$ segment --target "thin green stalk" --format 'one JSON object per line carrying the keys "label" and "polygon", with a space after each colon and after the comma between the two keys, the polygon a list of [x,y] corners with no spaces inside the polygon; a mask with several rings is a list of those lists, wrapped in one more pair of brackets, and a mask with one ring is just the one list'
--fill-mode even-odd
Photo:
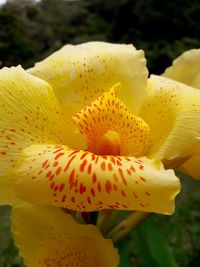
{"label": "thin green stalk", "polygon": [[117,217],[118,219],[119,211],[115,210],[103,210],[98,213],[97,223],[96,223],[98,227],[104,235],[105,234],[112,228],[112,227],[116,222]]}
{"label": "thin green stalk", "polygon": [[114,243],[125,237],[130,232],[144,221],[151,213],[143,212],[139,211],[135,211],[124,220],[115,227],[108,233],[106,237],[112,239]]}

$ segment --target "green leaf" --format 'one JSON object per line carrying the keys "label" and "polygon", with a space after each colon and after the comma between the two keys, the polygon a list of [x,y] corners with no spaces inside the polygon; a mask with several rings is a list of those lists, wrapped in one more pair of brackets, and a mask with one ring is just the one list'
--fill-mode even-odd
{"label": "green leaf", "polygon": [[117,243],[116,246],[118,249],[120,257],[120,263],[118,267],[131,267],[129,259],[129,251],[128,247],[127,242],[121,241]]}
{"label": "green leaf", "polygon": [[150,218],[144,222],[139,228],[133,231],[131,235],[135,239],[137,246],[138,244],[140,254],[144,262],[145,267],[177,267],[177,264],[172,252],[158,224],[151,218]]}

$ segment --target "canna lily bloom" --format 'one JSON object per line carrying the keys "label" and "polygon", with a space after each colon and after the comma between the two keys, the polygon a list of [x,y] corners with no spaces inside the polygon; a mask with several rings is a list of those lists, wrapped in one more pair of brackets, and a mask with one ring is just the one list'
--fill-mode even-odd
{"label": "canna lily bloom", "polygon": [[[163,76],[180,82],[196,88],[200,89],[200,49],[193,49],[183,53],[183,54],[176,59],[174,61],[172,66],[166,69],[163,75]],[[180,167],[179,165],[179,170],[184,173],[189,175],[195,179],[200,179],[200,143],[199,140],[195,146],[191,147],[190,154],[186,161]],[[200,136],[197,136],[198,141]]]}
{"label": "canna lily bloom", "polygon": [[[143,51],[137,51],[132,45],[118,45],[96,42],[74,46],[68,45],[27,71],[19,67],[5,68],[0,71],[0,104],[1,108],[0,135],[0,203],[18,206],[13,208],[12,225],[15,241],[28,266],[88,266],[118,266],[118,255],[109,240],[105,240],[94,226],[77,224],[70,216],[63,213],[58,207],[84,212],[106,209],[133,210],[171,214],[174,210],[174,200],[180,189],[179,181],[172,169],[165,169],[163,163],[182,160],[189,156],[191,147],[196,145],[200,129],[200,91],[164,77],[152,76],[147,82],[147,73]],[[94,241],[97,246],[90,248]],[[182,129],[187,123],[187,129]]]}
{"label": "canna lily bloom", "polygon": [[[146,90],[147,74],[143,52],[136,50],[132,45],[118,45],[94,42],[75,46],[68,45],[41,62],[27,72],[20,67],[4,68],[0,73],[1,133],[0,143],[1,147],[1,202],[8,204],[20,203],[21,200],[36,204],[46,204],[79,211],[94,211],[104,209],[137,210],[170,214],[174,211],[174,199],[180,189],[179,181],[172,170],[165,170],[161,161],[166,158],[174,158],[184,147],[191,145],[185,141],[190,140],[193,132],[188,130],[184,135],[179,126],[187,120],[191,127],[196,127],[192,119],[187,119],[188,103],[196,105],[200,97],[199,91],[189,99],[182,87],[167,79],[156,77],[151,80],[153,89]],[[192,116],[196,116],[198,109],[194,109]]]}

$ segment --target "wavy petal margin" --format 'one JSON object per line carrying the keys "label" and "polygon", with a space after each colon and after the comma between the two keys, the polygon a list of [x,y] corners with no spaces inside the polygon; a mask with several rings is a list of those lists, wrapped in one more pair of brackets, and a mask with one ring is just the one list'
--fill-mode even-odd
{"label": "wavy petal margin", "polygon": [[136,114],[140,108],[146,96],[146,91],[147,77],[148,73],[146,67],[146,62],[143,50],[137,50],[131,45],[114,44],[101,42],[90,42],[78,45],[67,45],[44,60],[38,63],[32,68],[27,70],[32,74],[45,80],[52,86],[56,95],[59,99],[66,107],[70,115],[74,115],[101,95],[115,84],[120,82],[122,89],[119,93],[119,97],[124,104],[133,112]]}
{"label": "wavy petal margin", "polygon": [[199,142],[200,132],[200,90],[186,85],[170,79],[158,76],[152,75],[149,80],[148,87],[148,91],[149,95],[141,110],[140,116],[146,121],[150,128],[152,140],[152,145],[149,154],[150,157],[161,160],[165,159],[170,160],[180,157],[185,157],[192,154],[195,147]]}
{"label": "wavy petal margin", "polygon": [[180,189],[179,179],[175,175],[173,170],[165,170],[161,162],[144,158],[140,158],[117,156],[95,155],[90,152],[64,146],[56,145],[33,145],[23,151],[14,174],[15,182],[15,189],[18,195],[23,199],[35,204],[47,204],[79,211],[93,211],[105,209],[132,210],[140,210],[150,212],[156,212],[166,214],[171,214],[174,210],[174,200]]}
{"label": "wavy petal margin", "polygon": [[[181,82],[186,84],[197,88],[200,89],[200,49],[193,49],[183,53],[183,54],[173,61],[173,63],[171,67],[167,68],[163,74],[164,77],[167,77]],[[178,169],[182,172],[190,176],[195,179],[200,179],[200,159],[199,152],[194,152],[194,154]]]}
{"label": "wavy petal margin", "polygon": [[174,60],[172,66],[166,69],[162,76],[181,82],[186,84],[200,89],[200,49],[193,49],[183,53],[183,54]]}

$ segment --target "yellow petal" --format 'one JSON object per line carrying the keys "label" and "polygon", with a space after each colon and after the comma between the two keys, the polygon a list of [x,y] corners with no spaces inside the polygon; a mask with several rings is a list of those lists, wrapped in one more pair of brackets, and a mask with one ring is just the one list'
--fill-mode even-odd
{"label": "yellow petal", "polygon": [[152,75],[149,80],[148,89],[149,96],[142,108],[140,115],[147,123],[150,127],[152,140],[152,146],[148,155],[159,160],[166,159],[170,160],[178,157],[184,157],[191,154],[195,146],[200,141],[198,141],[200,134],[200,90],[166,78]]}
{"label": "yellow petal", "polygon": [[104,209],[138,210],[170,214],[174,211],[174,199],[180,189],[179,181],[172,170],[165,170],[160,162],[144,158],[140,158],[117,156],[98,156],[93,153],[63,146],[45,145],[35,145],[28,148],[23,151],[21,159],[16,169],[15,178],[15,188],[20,197],[33,203],[44,204],[48,204],[80,211],[92,211]]}
{"label": "yellow petal", "polygon": [[8,176],[2,176],[1,174],[0,179],[0,205],[12,205],[23,204],[27,203],[18,197],[17,196],[13,187],[12,179],[12,175]]}
{"label": "yellow petal", "polygon": [[134,116],[120,100],[116,95],[115,90],[120,91],[119,85],[115,85],[110,91],[105,93],[91,104],[90,106],[86,107],[74,116],[74,120],[87,141],[88,150],[96,154],[107,154],[113,155],[113,154],[138,157],[139,156],[145,156],[149,150],[151,144],[150,137],[150,130],[148,125],[140,117]]}
{"label": "yellow petal", "polygon": [[[200,49],[193,49],[183,53],[183,54],[176,59],[174,61],[172,66],[166,69],[163,75],[165,77],[167,77],[181,82],[186,84],[200,89]],[[199,153],[195,151],[193,155],[180,167],[180,171],[188,175],[189,175],[195,179],[200,179],[200,171],[199,167],[200,159]]]}
{"label": "yellow petal", "polygon": [[56,143],[71,144],[78,142],[72,138],[73,131],[72,124],[66,116],[63,109],[56,98],[50,86],[46,82],[27,73],[20,67],[14,67],[12,68],[5,68],[0,71],[0,145],[0,203],[13,204],[16,200],[10,180],[11,176],[9,173],[11,168],[15,166],[15,161],[18,157],[19,153],[25,148],[35,143]]}
{"label": "yellow petal", "polygon": [[12,230],[15,242],[19,249],[20,254],[23,258],[24,262],[27,267],[41,267],[45,266],[52,267],[103,267],[117,267],[119,262],[119,258],[117,254],[117,250],[113,247],[112,241],[104,239],[96,226],[92,225],[82,225],[75,222],[73,218],[57,208],[52,207],[32,206],[21,207],[13,208],[12,215]]}
{"label": "yellow petal", "polygon": [[43,61],[36,64],[34,68],[30,69],[29,72],[47,81],[53,88],[57,97],[63,102],[72,116],[89,104],[107,90],[111,88],[115,84],[120,82],[122,86],[122,89],[119,93],[119,97],[128,108],[136,113],[139,109],[145,97],[145,91],[147,79],[147,75],[146,62],[143,51],[137,50],[131,45],[125,45],[100,42],[90,42],[85,44],[75,45],[67,45]]}
{"label": "yellow petal", "polygon": [[169,78],[179,81],[186,84],[200,89],[200,49],[193,49],[183,53],[183,54],[173,61],[173,65],[165,70],[163,76]]}
{"label": "yellow petal", "polygon": [[200,155],[194,155],[190,157],[184,164],[179,167],[179,171],[180,171],[185,174],[188,175],[197,180],[200,180]]}

